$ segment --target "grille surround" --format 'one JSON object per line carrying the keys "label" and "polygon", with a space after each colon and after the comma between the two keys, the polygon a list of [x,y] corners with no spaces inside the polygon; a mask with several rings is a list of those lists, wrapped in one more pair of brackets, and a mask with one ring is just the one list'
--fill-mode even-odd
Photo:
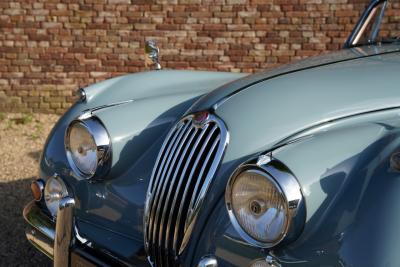
{"label": "grille surround", "polygon": [[146,197],[144,220],[144,233],[145,247],[149,261],[157,266],[171,266],[176,265],[189,240],[207,191],[222,161],[229,138],[229,133],[223,121],[216,116],[207,112],[200,112],[183,117],[169,132],[163,143],[154,166]]}

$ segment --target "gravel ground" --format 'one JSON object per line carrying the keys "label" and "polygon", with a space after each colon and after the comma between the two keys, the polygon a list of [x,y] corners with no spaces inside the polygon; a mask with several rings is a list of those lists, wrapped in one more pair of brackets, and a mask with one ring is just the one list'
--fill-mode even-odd
{"label": "gravel ground", "polygon": [[30,182],[37,177],[38,163],[42,148],[48,134],[59,117],[55,115],[33,114],[34,115],[19,114],[10,114],[0,113],[0,201],[1,205],[0,220],[0,266],[50,266],[51,262],[47,257],[36,251],[25,238],[25,223],[22,216],[22,212],[24,205],[32,199],[30,191]]}

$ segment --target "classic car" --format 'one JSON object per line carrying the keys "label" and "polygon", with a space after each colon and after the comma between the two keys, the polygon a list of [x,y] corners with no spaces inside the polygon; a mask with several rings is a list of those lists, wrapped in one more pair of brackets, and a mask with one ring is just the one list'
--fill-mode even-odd
{"label": "classic car", "polygon": [[396,38],[380,35],[380,24],[385,18],[386,1],[371,2],[357,23],[342,50],[252,75],[237,73],[163,70],[158,60],[158,49],[153,41],[146,44],[148,63],[154,63],[154,70],[113,78],[79,90],[79,99],[59,120],[47,139],[40,162],[40,178],[32,183],[33,200],[25,207],[23,214],[27,224],[26,237],[34,246],[53,260],[55,266],[310,266],[399,266],[400,183],[400,48]]}

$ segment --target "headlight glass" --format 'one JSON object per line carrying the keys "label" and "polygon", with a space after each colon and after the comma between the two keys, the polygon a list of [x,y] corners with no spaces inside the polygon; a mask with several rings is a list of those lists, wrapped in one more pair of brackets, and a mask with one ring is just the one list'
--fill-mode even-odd
{"label": "headlight glass", "polygon": [[254,169],[244,171],[236,176],[229,190],[228,194],[229,202],[228,207],[233,213],[234,218],[248,236],[250,236],[253,242],[263,244],[263,246],[271,246],[281,241],[286,233],[288,222],[288,206],[284,195],[277,183],[263,171]]}
{"label": "headlight glass", "polygon": [[67,188],[64,182],[58,176],[54,176],[50,178],[49,178],[45,185],[44,194],[45,202],[48,209],[52,216],[56,216],[58,209],[59,203],[61,199],[68,196],[68,193]]}
{"label": "headlight glass", "polygon": [[111,169],[111,139],[105,127],[98,117],[94,116],[88,116],[85,114],[71,122],[66,131],[65,142],[66,155],[71,168],[78,177],[86,179],[93,179],[100,180],[105,178]]}
{"label": "headlight glass", "polygon": [[83,173],[90,176],[94,174],[96,170],[97,166],[98,159],[97,152],[97,146],[94,138],[85,125],[81,122],[76,122],[70,126],[68,137],[69,148],[69,152],[74,163],[79,170]]}

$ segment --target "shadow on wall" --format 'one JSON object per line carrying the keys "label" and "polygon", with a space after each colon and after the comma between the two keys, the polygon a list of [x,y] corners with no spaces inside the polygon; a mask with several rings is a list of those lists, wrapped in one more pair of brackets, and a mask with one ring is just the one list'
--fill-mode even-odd
{"label": "shadow on wall", "polygon": [[24,207],[32,198],[30,191],[30,184],[34,177],[29,177],[23,179],[0,183],[0,201],[1,205],[0,220],[0,266],[51,266],[52,264],[48,258],[36,250],[27,240],[25,236],[25,229],[26,225],[22,215],[22,211]]}

